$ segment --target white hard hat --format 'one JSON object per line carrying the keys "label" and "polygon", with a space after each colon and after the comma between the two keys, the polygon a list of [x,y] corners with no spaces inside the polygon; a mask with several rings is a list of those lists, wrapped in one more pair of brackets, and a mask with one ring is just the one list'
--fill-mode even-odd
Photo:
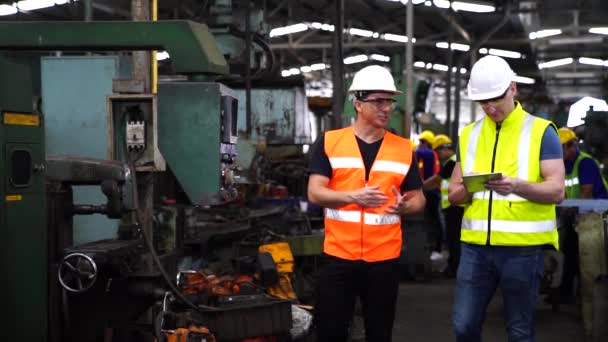
{"label": "white hard hat", "polygon": [[364,68],[357,72],[349,89],[349,93],[352,93],[360,91],[366,92],[373,91],[384,92],[394,94],[399,94],[403,92],[397,90],[391,73],[384,67],[377,65],[372,65]]}
{"label": "white hard hat", "polygon": [[514,73],[506,61],[502,58],[493,55],[489,55],[482,58],[476,62],[471,70],[470,79],[468,85],[468,95],[470,99],[474,101],[492,99],[500,96],[507,90],[514,78]]}

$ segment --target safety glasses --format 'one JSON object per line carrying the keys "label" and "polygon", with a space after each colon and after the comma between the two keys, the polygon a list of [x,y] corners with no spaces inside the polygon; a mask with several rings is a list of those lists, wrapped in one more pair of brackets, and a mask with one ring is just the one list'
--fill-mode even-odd
{"label": "safety glasses", "polygon": [[508,87],[506,91],[500,96],[493,98],[485,100],[481,100],[475,101],[482,106],[489,105],[498,106],[496,105],[501,105],[504,101],[507,94],[511,88],[512,87]]}
{"label": "safety glasses", "polygon": [[376,98],[374,99],[359,99],[359,101],[367,103],[371,103],[375,105],[376,107],[381,108],[390,107],[392,108],[396,102],[396,100],[391,98]]}

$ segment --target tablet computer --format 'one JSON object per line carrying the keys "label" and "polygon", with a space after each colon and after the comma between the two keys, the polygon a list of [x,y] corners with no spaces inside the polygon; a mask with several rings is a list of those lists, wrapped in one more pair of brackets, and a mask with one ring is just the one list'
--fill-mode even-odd
{"label": "tablet computer", "polygon": [[502,173],[489,173],[485,174],[478,174],[463,176],[463,180],[465,187],[469,193],[483,191],[487,190],[484,185],[484,184],[490,180],[498,179],[502,177]]}

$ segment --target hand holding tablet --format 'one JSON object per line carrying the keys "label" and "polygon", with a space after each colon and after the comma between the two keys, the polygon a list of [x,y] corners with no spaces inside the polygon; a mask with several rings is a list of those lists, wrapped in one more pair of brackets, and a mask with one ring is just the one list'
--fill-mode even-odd
{"label": "hand holding tablet", "polygon": [[485,183],[489,181],[502,178],[502,173],[497,173],[475,174],[463,176],[463,182],[467,191],[467,192],[471,193],[489,190],[485,187]]}

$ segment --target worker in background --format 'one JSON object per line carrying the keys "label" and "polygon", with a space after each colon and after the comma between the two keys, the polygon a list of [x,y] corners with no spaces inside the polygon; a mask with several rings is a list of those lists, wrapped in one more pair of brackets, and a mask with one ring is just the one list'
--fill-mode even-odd
{"label": "worker in background", "polygon": [[445,241],[449,252],[447,266],[444,271],[445,275],[450,278],[455,277],[458,266],[460,253],[460,233],[464,208],[462,205],[451,205],[448,199],[448,188],[451,176],[456,163],[456,156],[452,140],[446,135],[440,134],[435,137],[432,146],[434,151],[438,156],[441,166],[439,173],[424,181],[424,187],[436,188],[438,185],[441,190],[441,207],[445,223]]}
{"label": "worker in background", "polygon": [[438,173],[440,168],[439,160],[437,155],[432,148],[432,144],[435,138],[435,134],[429,130],[424,130],[419,136],[419,143],[416,149],[416,156],[418,160],[418,165],[420,169],[421,174],[423,181]]}
{"label": "worker in background", "polygon": [[[563,157],[565,168],[565,187],[566,197],[570,199],[603,199],[608,198],[606,181],[601,172],[599,164],[592,156],[580,150],[578,146],[578,139],[573,130],[561,127],[558,131],[563,151]],[[560,244],[564,259],[562,277],[559,290],[559,298],[549,298],[555,294],[550,292],[545,301],[549,302],[572,303],[575,296],[574,279],[579,273],[579,250],[578,235],[575,229],[575,223],[578,210],[573,207],[561,207],[558,212],[560,225]]]}
{"label": "worker in background", "polygon": [[352,127],[328,131],[321,135],[311,150],[310,174],[308,188],[308,198],[310,202],[325,207],[325,238],[316,287],[315,320],[318,341],[347,341],[348,329],[354,311],[355,301],[358,296],[362,304],[366,337],[368,341],[390,341],[395,313],[400,275],[399,260],[402,245],[401,216],[417,213],[424,208],[425,200],[421,190],[422,184],[414,155],[411,141],[388,132],[386,128],[395,102],[394,96],[400,93],[395,86],[393,78],[388,70],[380,66],[372,65],[362,69],[355,75],[349,92],[353,97],[357,118]]}
{"label": "worker in background", "polygon": [[599,163],[590,155],[582,151],[578,147],[577,136],[571,129],[565,128],[559,128],[559,135],[563,150],[563,158],[565,166],[565,189],[567,198],[575,199],[608,198],[608,184],[602,175]]}
{"label": "worker in background", "polygon": [[[449,200],[452,205],[465,204],[461,233],[461,253],[456,280],[453,321],[457,341],[481,342],[481,332],[487,307],[497,288],[501,287],[508,341],[535,341],[535,310],[544,263],[544,248],[558,249],[558,237],[555,205],[564,199],[564,166],[557,128],[549,121],[528,114],[514,98],[517,92],[514,73],[504,59],[489,54],[476,62],[471,70],[468,91],[469,98],[479,104],[485,113],[484,118],[467,126],[461,131],[456,163],[449,186]],[[463,176],[481,173],[501,172],[502,178],[485,182],[485,191],[469,193],[464,185]]]}
{"label": "worker in background", "polygon": [[[441,200],[440,185],[436,184],[432,186],[427,183],[424,187],[424,193],[426,200],[425,213],[425,217],[428,221],[432,242],[432,249],[430,257],[431,261],[437,261],[442,259],[443,239],[445,232],[445,225],[444,218],[441,212]],[[423,182],[438,174],[440,169],[439,159],[432,147],[432,143],[435,138],[435,134],[429,130],[424,130],[419,136],[419,143],[416,149],[416,157],[418,160]]]}

